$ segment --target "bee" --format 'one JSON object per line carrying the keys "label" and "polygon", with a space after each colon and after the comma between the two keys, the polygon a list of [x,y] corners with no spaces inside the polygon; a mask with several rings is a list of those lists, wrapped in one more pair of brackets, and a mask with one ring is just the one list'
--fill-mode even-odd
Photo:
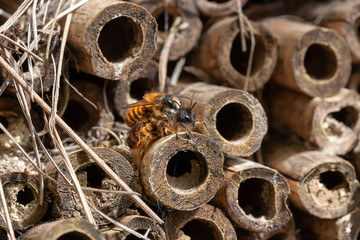
{"label": "bee", "polygon": [[189,106],[185,108],[180,105],[178,98],[162,93],[153,92],[145,94],[143,99],[132,105],[127,113],[126,123],[131,129],[128,136],[127,141],[128,144],[131,149],[139,149],[140,158],[143,154],[154,141],[162,137],[172,134],[178,135],[179,132],[185,131],[188,137],[193,138],[192,129],[195,125],[196,121],[196,117],[192,110],[197,103],[192,104],[193,96]]}

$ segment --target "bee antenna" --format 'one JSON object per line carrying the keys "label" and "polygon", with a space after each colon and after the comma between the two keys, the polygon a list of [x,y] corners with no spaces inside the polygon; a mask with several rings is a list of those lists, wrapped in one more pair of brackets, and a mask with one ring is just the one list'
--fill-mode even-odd
{"label": "bee antenna", "polygon": [[194,97],[196,91],[194,90],[193,92],[189,106],[192,111],[193,107],[197,104],[195,102],[194,105],[192,105]]}
{"label": "bee antenna", "polygon": [[194,110],[193,109],[197,103],[196,101],[191,107],[190,110]]}

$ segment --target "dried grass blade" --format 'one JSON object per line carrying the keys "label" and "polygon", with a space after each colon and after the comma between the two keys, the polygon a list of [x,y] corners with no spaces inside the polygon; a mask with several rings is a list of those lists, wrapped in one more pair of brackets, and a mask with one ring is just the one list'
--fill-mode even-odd
{"label": "dried grass blade", "polygon": [[7,206],[7,205],[4,192],[3,186],[1,178],[0,179],[0,196],[3,209],[5,216],[7,228],[8,237],[12,240],[16,240],[15,234],[12,225],[9,213]]}

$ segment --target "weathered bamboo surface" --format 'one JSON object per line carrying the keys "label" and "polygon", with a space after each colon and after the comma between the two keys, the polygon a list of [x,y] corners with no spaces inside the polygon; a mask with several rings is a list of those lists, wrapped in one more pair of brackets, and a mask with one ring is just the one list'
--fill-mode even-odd
{"label": "weathered bamboo surface", "polygon": [[220,239],[271,240],[359,239],[360,167],[360,64],[359,44],[360,0],[329,1],[203,0],[55,1],[24,0],[20,1],[0,0],[0,178],[2,182],[0,190],[0,239],[87,239],[127,240],[136,239],[174,239],[185,240]]}

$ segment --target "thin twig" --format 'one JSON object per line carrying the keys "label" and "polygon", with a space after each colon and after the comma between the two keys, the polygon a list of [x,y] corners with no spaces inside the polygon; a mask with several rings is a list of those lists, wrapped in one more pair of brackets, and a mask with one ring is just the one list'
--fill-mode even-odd
{"label": "thin twig", "polygon": [[25,11],[31,6],[32,2],[32,0],[25,0],[18,8],[15,12],[4,24],[0,26],[0,33],[3,33],[14,24]]}
{"label": "thin twig", "polygon": [[105,214],[99,210],[90,202],[88,202],[91,207],[92,208],[101,215],[101,216],[115,225],[130,233],[139,238],[147,240],[151,240],[150,239],[133,230],[126,226],[116,221],[109,217]]}
{"label": "thin twig", "polygon": [[25,47],[24,47],[20,44],[16,42],[10,38],[5,35],[0,33],[0,37],[4,38],[5,39],[21,49],[22,50],[32,56],[37,60],[43,62],[44,60],[40,57],[34,53],[30,51]]}
{"label": "thin twig", "polygon": [[168,61],[171,48],[171,46],[176,36],[178,30],[181,26],[181,17],[177,17],[174,22],[170,29],[169,33],[166,39],[162,50],[160,55],[159,66],[159,90],[160,92],[164,92],[166,86],[167,68]]}
{"label": "thin twig", "polygon": [[31,18],[32,25],[34,38],[35,45],[34,47],[36,51],[38,48],[38,44],[37,44],[39,40],[38,41],[37,24],[36,12],[37,4],[37,0],[33,0],[33,4]]}
{"label": "thin twig", "polygon": [[75,92],[76,93],[85,101],[91,105],[95,110],[98,110],[98,108],[92,101],[87,98],[76,88],[65,78],[64,79],[64,80]]}
{"label": "thin twig", "polygon": [[[55,118],[58,125],[79,145],[97,164],[102,170],[106,173],[122,188],[127,191],[132,192],[131,188],[122,180],[117,175],[109,166],[105,164],[103,160],[78,136],[57,114]],[[0,64],[19,85],[24,88],[24,89],[30,95],[30,89],[26,82],[5,60],[1,55],[0,57]],[[158,217],[143,201],[140,197],[135,195],[129,196],[137,203],[139,207],[159,224],[164,224],[163,220]],[[37,103],[47,114],[51,114],[51,109],[41,97],[36,93],[34,93],[34,99]]]}
{"label": "thin twig", "polygon": [[173,73],[171,77],[170,84],[171,86],[175,86],[176,85],[181,74],[186,61],[186,59],[187,58],[183,57],[181,58],[180,58],[177,62]]}
{"label": "thin twig", "polygon": [[242,50],[244,52],[248,51],[247,50],[246,41],[246,36],[245,38],[246,31],[244,27],[244,16],[243,14],[241,0],[237,0],[238,13],[239,19],[239,26],[240,32],[239,30],[240,35]]}
{"label": "thin twig", "polygon": [[6,220],[7,230],[8,236],[9,236],[11,240],[16,240],[16,239],[13,227],[11,221],[11,220],[7,206],[7,205],[4,192],[1,176],[0,178],[0,193],[1,201]]}
{"label": "thin twig", "polygon": [[[45,58],[46,59],[48,59],[50,51],[51,41],[53,33],[55,27],[56,21],[53,21],[51,25],[50,32],[48,36],[48,40],[46,49]],[[58,4],[58,6],[56,10],[54,18],[56,18],[60,11],[63,1],[64,0],[60,0]],[[37,43],[34,38],[34,48],[37,44]]]}
{"label": "thin twig", "polygon": [[244,91],[247,91],[248,89],[250,78],[252,67],[254,54],[255,48],[255,39],[254,32],[252,26],[250,22],[246,17],[245,19],[245,23],[246,23],[249,30],[251,43],[250,51],[249,56],[247,68],[245,82],[244,87]]}

